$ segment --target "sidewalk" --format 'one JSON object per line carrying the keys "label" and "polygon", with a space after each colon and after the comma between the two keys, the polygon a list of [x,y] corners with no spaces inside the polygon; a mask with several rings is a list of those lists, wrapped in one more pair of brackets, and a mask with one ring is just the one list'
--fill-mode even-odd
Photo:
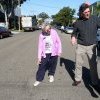
{"label": "sidewalk", "polygon": [[20,30],[12,30],[10,31],[14,34],[18,34],[24,32],[22,30],[18,31]]}

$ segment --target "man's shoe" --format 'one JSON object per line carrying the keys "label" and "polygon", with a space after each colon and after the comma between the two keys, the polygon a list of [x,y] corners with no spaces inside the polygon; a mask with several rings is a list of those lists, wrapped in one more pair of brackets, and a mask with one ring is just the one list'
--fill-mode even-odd
{"label": "man's shoe", "polygon": [[99,94],[100,96],[100,85],[98,84],[96,85],[92,85],[93,87]]}
{"label": "man's shoe", "polygon": [[41,82],[37,81],[34,83],[34,86],[38,86],[40,83]]}
{"label": "man's shoe", "polygon": [[77,86],[82,82],[80,81],[74,81],[72,85],[73,86]]}

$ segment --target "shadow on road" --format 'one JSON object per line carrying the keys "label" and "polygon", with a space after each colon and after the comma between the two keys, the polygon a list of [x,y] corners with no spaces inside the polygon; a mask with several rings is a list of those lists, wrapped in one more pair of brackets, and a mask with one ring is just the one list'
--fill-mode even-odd
{"label": "shadow on road", "polygon": [[65,68],[69,74],[73,81],[74,81],[74,72],[73,72],[75,68],[74,62],[70,60],[64,58],[60,58],[60,65],[61,67],[64,63]]}
{"label": "shadow on road", "polygon": [[[92,97],[98,98],[98,94],[100,94],[100,88],[98,88],[97,86],[95,87],[95,86],[93,86],[92,82],[91,83],[90,70],[85,67],[82,68],[83,74],[82,76],[83,81],[86,88],[89,90],[89,92],[90,92]],[[97,93],[99,93],[97,94]],[[96,92],[95,92],[96,91]]]}
{"label": "shadow on road", "polygon": [[[85,86],[91,94],[92,97],[98,98],[97,92],[100,96],[100,88],[94,87],[92,84],[90,74],[90,70],[85,67],[83,67],[82,70],[83,74],[82,72],[82,78]],[[75,62],[72,61],[68,59],[62,58],[60,58],[60,66],[62,66],[64,64],[66,70],[70,76],[73,81],[74,81],[74,77],[75,73],[74,75],[75,66]],[[96,91],[96,92],[95,93],[95,91]]]}

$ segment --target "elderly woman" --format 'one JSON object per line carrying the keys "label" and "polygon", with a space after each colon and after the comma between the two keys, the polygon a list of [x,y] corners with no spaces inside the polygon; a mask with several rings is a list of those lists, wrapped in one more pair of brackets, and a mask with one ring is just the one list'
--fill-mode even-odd
{"label": "elderly woman", "polygon": [[34,86],[38,86],[43,80],[45,75],[46,70],[48,70],[49,82],[53,82],[54,80],[54,76],[57,64],[58,56],[60,56],[62,51],[60,38],[59,37],[57,33],[54,29],[52,29],[50,25],[43,25],[42,27],[42,31],[40,35],[39,36],[38,54],[38,63],[39,67],[37,72],[36,75],[36,83],[35,81]]}

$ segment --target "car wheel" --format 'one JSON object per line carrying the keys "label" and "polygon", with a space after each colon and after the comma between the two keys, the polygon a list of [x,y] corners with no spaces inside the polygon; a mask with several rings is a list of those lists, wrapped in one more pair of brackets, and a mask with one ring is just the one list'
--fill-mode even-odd
{"label": "car wheel", "polygon": [[0,35],[0,39],[3,39],[3,35]]}

